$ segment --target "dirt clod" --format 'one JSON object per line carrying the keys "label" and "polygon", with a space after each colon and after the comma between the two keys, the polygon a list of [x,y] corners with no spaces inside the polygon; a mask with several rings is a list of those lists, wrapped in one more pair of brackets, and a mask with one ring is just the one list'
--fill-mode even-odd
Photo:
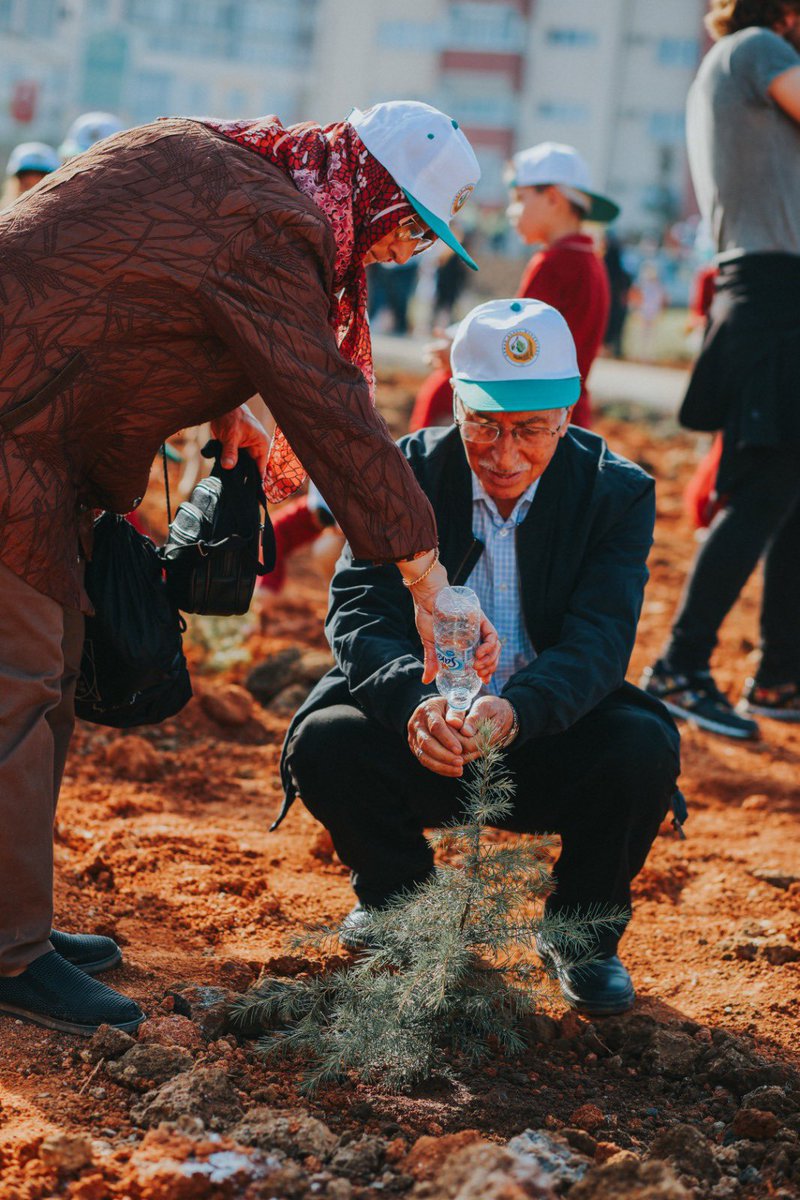
{"label": "dirt clod", "polygon": [[93,1155],[91,1142],[83,1136],[58,1133],[44,1138],[39,1148],[39,1158],[49,1168],[64,1174],[77,1173],[92,1162]]}
{"label": "dirt clod", "polygon": [[651,1144],[649,1155],[651,1159],[669,1160],[679,1174],[691,1176],[694,1180],[715,1182],[719,1179],[720,1171],[715,1159],[711,1143],[693,1126],[686,1124],[679,1124],[658,1134]]}
{"label": "dirt clod", "polygon": [[521,1158],[509,1150],[488,1142],[480,1141],[456,1150],[447,1157],[433,1178],[418,1182],[410,1194],[413,1200],[555,1200],[555,1192],[538,1164]]}
{"label": "dirt clod", "polygon": [[111,742],[106,751],[106,761],[113,775],[122,779],[140,782],[152,782],[159,778],[162,773],[163,765],[161,757],[153,745],[143,737],[136,735],[129,735]]}
{"label": "dirt clod", "polygon": [[338,1148],[332,1158],[330,1164],[331,1170],[352,1180],[366,1182],[373,1178],[382,1165],[385,1157],[385,1144],[380,1138],[365,1136]]}
{"label": "dirt clod", "polygon": [[176,1013],[187,1017],[196,1024],[205,1039],[214,1040],[218,1038],[230,1028],[230,1007],[240,998],[239,994],[228,989],[208,986],[189,986],[173,993]]}
{"label": "dirt clod", "polygon": [[694,1200],[694,1194],[677,1179],[673,1171],[666,1163],[657,1161],[643,1163],[633,1154],[618,1154],[606,1163],[593,1168],[582,1181],[570,1191],[570,1200]]}
{"label": "dirt clod", "polygon": [[203,1039],[197,1025],[187,1017],[176,1014],[151,1017],[139,1028],[138,1039],[140,1043],[155,1043],[165,1046],[177,1046],[189,1050],[199,1050],[203,1045]]}
{"label": "dirt clod", "polygon": [[220,725],[227,728],[239,728],[247,724],[253,716],[253,698],[249,691],[239,685],[229,684],[218,686],[202,693],[200,697],[200,705],[206,714]]}
{"label": "dirt clod", "polygon": [[703,1047],[687,1034],[673,1029],[662,1028],[655,1030],[649,1046],[643,1056],[643,1064],[653,1071],[675,1079],[681,1079],[689,1075],[702,1052]]}
{"label": "dirt clod", "polygon": [[300,1110],[277,1110],[266,1107],[257,1107],[250,1110],[247,1115],[231,1132],[231,1136],[246,1145],[255,1146],[267,1151],[279,1150],[291,1156],[301,1158],[311,1154],[324,1162],[330,1157],[337,1145],[337,1138],[323,1122]]}
{"label": "dirt clod", "polygon": [[193,1064],[192,1055],[177,1045],[164,1045],[156,1043],[137,1043],[119,1059],[108,1064],[107,1071],[109,1075],[115,1082],[139,1091],[145,1091],[161,1084],[181,1073],[190,1069]]}
{"label": "dirt clod", "polygon": [[733,1123],[733,1132],[737,1137],[755,1140],[764,1140],[774,1138],[778,1133],[781,1123],[778,1117],[773,1113],[760,1110],[756,1108],[740,1108],[735,1115]]}
{"label": "dirt clod", "polygon": [[175,1121],[184,1116],[198,1117],[209,1129],[224,1130],[241,1118],[241,1106],[227,1072],[219,1068],[197,1068],[176,1076],[160,1087],[146,1094],[140,1104],[132,1108],[131,1117],[141,1126],[153,1126],[162,1121]]}
{"label": "dirt clod", "polygon": [[585,1130],[590,1133],[605,1124],[605,1117],[603,1113],[596,1105],[590,1104],[584,1104],[570,1114],[570,1123],[577,1128]]}
{"label": "dirt clod", "polygon": [[101,1025],[81,1052],[81,1057],[85,1062],[96,1063],[103,1059],[107,1061],[119,1058],[136,1044],[135,1039],[125,1032],[107,1025]]}

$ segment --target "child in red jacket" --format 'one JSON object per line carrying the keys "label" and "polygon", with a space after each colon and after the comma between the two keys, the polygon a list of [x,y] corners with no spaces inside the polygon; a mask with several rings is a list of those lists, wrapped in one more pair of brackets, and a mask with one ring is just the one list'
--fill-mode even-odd
{"label": "child in red jacket", "polygon": [[[591,190],[589,167],[573,147],[547,142],[514,155],[508,218],[522,240],[541,247],[528,263],[516,295],[546,302],[563,314],[575,341],[582,384],[581,396],[573,411],[572,422],[585,428],[591,425],[590,399],[585,382],[605,336],[610,306],[610,290],[606,270],[591,237],[582,230],[583,221],[611,222],[620,214],[618,205]],[[410,423],[411,432],[429,425],[449,423],[452,410],[449,363],[449,341],[438,346],[437,368],[420,387]]]}
{"label": "child in red jacket", "polygon": [[559,310],[565,318],[575,341],[583,388],[571,420],[587,428],[591,423],[590,399],[585,382],[605,335],[610,305],[610,291],[606,271],[592,238],[583,231],[583,221],[611,222],[619,215],[619,206],[592,190],[588,165],[572,146],[546,142],[515,154],[510,184],[512,200],[508,210],[509,220],[525,243],[542,247],[532,257],[522,277],[518,296],[544,301]]}

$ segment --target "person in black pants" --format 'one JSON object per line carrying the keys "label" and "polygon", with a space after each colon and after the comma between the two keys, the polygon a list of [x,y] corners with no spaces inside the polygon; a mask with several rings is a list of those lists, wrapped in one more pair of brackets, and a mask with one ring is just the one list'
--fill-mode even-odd
{"label": "person in black pants", "polygon": [[[450,712],[433,684],[423,686],[421,650],[409,595],[384,567],[354,562],[347,547],[334,577],[326,629],[338,664],[316,687],[289,727],[281,764],[286,797],[280,823],[298,791],[308,809],[329,829],[338,855],[350,869],[358,903],[342,924],[341,940],[352,949],[362,945],[364,914],[430,876],[434,858],[422,831],[460,813],[463,768],[476,754],[475,735],[479,720],[491,720],[517,782],[514,813],[505,827],[520,832],[559,832],[563,841],[548,909],[578,912],[600,904],[631,912],[630,889],[672,801],[678,819],[685,815],[676,783],[680,769],[678,731],[662,704],[624,681],[642,602],[655,515],[653,481],[642,469],[610,452],[599,437],[568,423],[581,385],[572,337],[562,315],[537,300],[501,300],[482,305],[463,321],[452,350],[457,428],[424,428],[399,443],[436,514],[441,556],[453,583],[472,586],[502,637],[501,661],[485,695],[478,696],[466,720]],[[570,968],[568,951],[555,956],[564,997],[575,1007],[594,1014],[624,1011],[634,1002],[632,980],[617,955],[620,929],[597,939],[598,961],[589,969]]]}
{"label": "person in black pants", "polygon": [[[690,430],[722,431],[722,452],[716,488],[721,508],[698,555],[663,654],[640,681],[649,693],[662,699],[672,713],[714,733],[745,739],[758,737],[757,716],[800,722],[800,638],[796,627],[800,610],[800,405],[797,400],[800,359],[800,4],[797,0],[713,0],[706,23],[716,43],[705,58],[689,93],[687,131],[692,176],[701,210],[715,238],[720,272],[705,338],[679,417]],[[761,625],[762,653],[760,665],[735,708],[714,682],[709,666],[720,626],[763,554],[765,559]]]}

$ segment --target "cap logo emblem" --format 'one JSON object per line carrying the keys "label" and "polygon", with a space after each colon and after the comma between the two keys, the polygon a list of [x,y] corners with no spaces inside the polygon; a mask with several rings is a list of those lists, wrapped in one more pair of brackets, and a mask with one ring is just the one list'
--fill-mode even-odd
{"label": "cap logo emblem", "polygon": [[451,217],[456,215],[463,207],[474,190],[474,185],[468,184],[460,188],[453,200],[451,207]]}
{"label": "cap logo emblem", "polygon": [[522,329],[516,329],[507,334],[503,341],[503,354],[510,363],[515,366],[526,366],[536,361],[539,355],[540,349],[538,340],[529,331]]}

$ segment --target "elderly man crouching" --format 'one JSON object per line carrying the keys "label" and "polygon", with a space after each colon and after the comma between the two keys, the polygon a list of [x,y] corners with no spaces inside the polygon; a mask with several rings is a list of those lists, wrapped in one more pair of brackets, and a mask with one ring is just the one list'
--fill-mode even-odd
{"label": "elderly man crouching", "polygon": [[[298,790],[310,812],[328,828],[341,861],[350,867],[358,903],[342,926],[342,941],[353,949],[363,943],[364,913],[426,878],[433,869],[433,855],[422,829],[441,825],[459,812],[463,767],[473,753],[478,719],[492,718],[498,739],[509,739],[508,763],[517,781],[515,812],[507,827],[520,832],[557,832],[563,841],[549,911],[582,910],[600,904],[630,910],[630,882],[640,871],[677,787],[680,736],[664,707],[624,680],[642,602],[655,517],[654,482],[642,469],[609,451],[602,438],[568,424],[580,387],[574,344],[565,321],[555,309],[533,300],[497,300],[476,308],[461,325],[452,352],[456,428],[422,430],[399,443],[436,513],[442,559],[452,582],[472,586],[502,639],[500,667],[462,726],[432,685],[423,686],[421,648],[414,626],[412,604],[397,573],[384,566],[356,565],[346,548],[333,581],[327,631],[338,664],[315,688],[289,729],[284,754],[285,812]],[[566,1001],[582,1011],[597,1014],[625,1011],[635,1000],[630,976],[616,955],[618,934],[598,938],[596,964],[578,969],[549,946]]]}

